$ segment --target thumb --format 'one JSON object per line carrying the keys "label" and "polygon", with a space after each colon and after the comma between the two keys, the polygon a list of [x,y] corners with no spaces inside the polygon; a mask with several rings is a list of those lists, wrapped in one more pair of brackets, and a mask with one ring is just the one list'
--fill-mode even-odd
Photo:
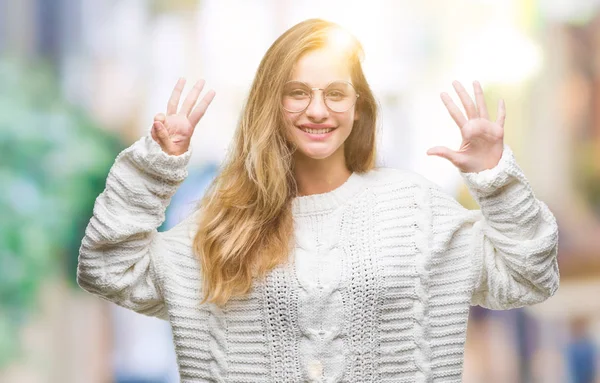
{"label": "thumb", "polygon": [[163,149],[163,150],[167,149],[170,145],[171,141],[168,133],[165,127],[162,122],[158,121],[154,121],[151,133],[153,138]]}
{"label": "thumb", "polygon": [[457,157],[458,153],[446,147],[441,146],[438,146],[431,148],[427,151],[427,155],[433,155],[438,156],[444,158],[448,160],[454,164],[456,164],[456,163],[458,159]]}

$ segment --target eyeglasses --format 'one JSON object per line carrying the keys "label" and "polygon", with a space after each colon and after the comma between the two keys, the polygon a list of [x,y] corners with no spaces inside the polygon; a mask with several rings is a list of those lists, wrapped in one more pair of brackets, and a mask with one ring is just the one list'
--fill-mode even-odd
{"label": "eyeglasses", "polygon": [[355,105],[359,96],[353,85],[349,82],[343,81],[335,81],[330,83],[324,88],[311,88],[306,83],[298,81],[289,81],[284,86],[282,101],[283,109],[289,112],[296,113],[300,113],[307,109],[310,104],[313,97],[313,92],[320,89],[323,93],[323,96],[326,107],[332,111],[338,113],[347,111]]}

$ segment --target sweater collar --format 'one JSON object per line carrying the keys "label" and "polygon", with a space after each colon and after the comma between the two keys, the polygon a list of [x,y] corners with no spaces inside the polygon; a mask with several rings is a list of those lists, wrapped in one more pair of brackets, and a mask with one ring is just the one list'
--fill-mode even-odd
{"label": "sweater collar", "polygon": [[306,215],[329,212],[342,205],[362,189],[365,183],[365,176],[354,171],[345,182],[334,190],[324,193],[295,197],[292,202],[292,211],[294,215]]}

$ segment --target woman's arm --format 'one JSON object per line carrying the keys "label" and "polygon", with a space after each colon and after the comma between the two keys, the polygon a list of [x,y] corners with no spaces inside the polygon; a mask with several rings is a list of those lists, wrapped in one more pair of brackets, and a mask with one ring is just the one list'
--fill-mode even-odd
{"label": "woman's arm", "polygon": [[502,159],[497,167],[480,173],[467,173],[463,175],[469,189],[481,208],[481,212],[484,218],[480,226],[481,234],[473,238],[473,245],[475,268],[475,277],[472,304],[495,309],[507,309],[541,302],[555,293],[559,285],[559,272],[557,259],[558,237],[557,223],[553,215],[544,203],[536,199],[530,186],[516,162],[509,148],[505,147]]}
{"label": "woman's arm", "polygon": [[[444,256],[466,257],[472,278],[469,284],[472,292],[471,304],[493,309],[508,309],[540,303],[555,293],[559,285],[559,272],[557,260],[558,230],[556,220],[546,205],[535,198],[533,191],[517,164],[509,147],[505,145],[502,157],[496,167],[477,173],[461,173],[471,193],[480,206],[481,210],[467,210],[454,199],[435,186],[430,189],[432,207],[432,230],[438,234],[433,237],[433,252]],[[462,254],[449,254],[458,251]]]}
{"label": "woman's arm", "polygon": [[[453,85],[465,110],[466,116],[445,92],[440,97],[460,131],[462,138],[461,147],[456,151],[443,147],[432,147],[427,153],[449,159],[461,172],[469,189],[481,207],[481,211],[465,213],[454,200],[433,191],[433,195],[437,194],[437,213],[451,219],[450,224],[460,232],[459,236],[470,240],[469,253],[473,263],[473,288],[472,303],[495,309],[503,309],[538,303],[553,294],[558,289],[559,275],[557,260],[557,249],[558,233],[556,220],[545,204],[537,200],[509,148],[503,143],[506,112],[504,102],[500,101],[496,121],[490,119],[481,85],[476,80],[473,84],[475,103],[460,82],[455,81]],[[446,252],[453,248],[445,246],[453,240],[444,237],[441,243],[433,244]],[[451,229],[447,233],[455,233]]]}
{"label": "woman's arm", "polygon": [[165,238],[169,233],[158,233],[157,229],[165,219],[165,210],[177,188],[187,175],[187,166],[190,156],[190,151],[178,156],[167,155],[151,137],[147,135],[119,154],[109,173],[105,189],[96,200],[93,211],[93,215],[86,229],[80,250],[77,274],[77,282],[84,289],[122,306],[146,315],[166,318],[160,286],[161,258],[166,250]]}
{"label": "woman's arm", "polygon": [[[92,217],[87,227],[80,249],[77,277],[78,284],[86,290],[122,306],[143,314],[167,318],[161,287],[162,258],[167,251],[169,239],[181,235],[182,231],[173,229],[163,234],[157,233],[157,228],[164,221],[166,208],[177,188],[187,175],[187,165],[191,156],[190,143],[194,130],[215,96],[215,92],[210,90],[197,102],[205,84],[204,80],[197,81],[178,110],[181,96],[186,80],[180,77],[167,104],[166,114],[159,113],[155,117],[150,136],[144,137],[119,154],[109,173],[105,190],[96,200]],[[192,214],[183,224],[195,218]]]}

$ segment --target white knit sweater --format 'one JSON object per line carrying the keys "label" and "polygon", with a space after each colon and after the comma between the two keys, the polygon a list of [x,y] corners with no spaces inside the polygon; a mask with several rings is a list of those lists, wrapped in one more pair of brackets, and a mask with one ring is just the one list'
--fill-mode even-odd
{"label": "white knit sweater", "polygon": [[432,183],[412,172],[381,168],[362,174],[354,173],[343,185],[328,193],[299,197],[293,200],[296,246],[288,263],[273,270],[264,283],[256,283],[248,297],[235,299],[221,309],[211,304],[199,305],[201,290],[199,264],[191,249],[198,211],[169,231],[157,233],[170,199],[187,174],[190,151],[178,157],[166,155],[148,135],[118,155],[108,177],[105,191],[98,197],[79,252],[78,283],[83,289],[137,312],[170,320],[182,382],[461,382],[469,304],[498,310],[540,303],[557,291],[559,280],[557,261],[557,222],[545,204],[537,200],[507,145],[497,167],[478,173],[461,174],[482,211],[468,211]]}

